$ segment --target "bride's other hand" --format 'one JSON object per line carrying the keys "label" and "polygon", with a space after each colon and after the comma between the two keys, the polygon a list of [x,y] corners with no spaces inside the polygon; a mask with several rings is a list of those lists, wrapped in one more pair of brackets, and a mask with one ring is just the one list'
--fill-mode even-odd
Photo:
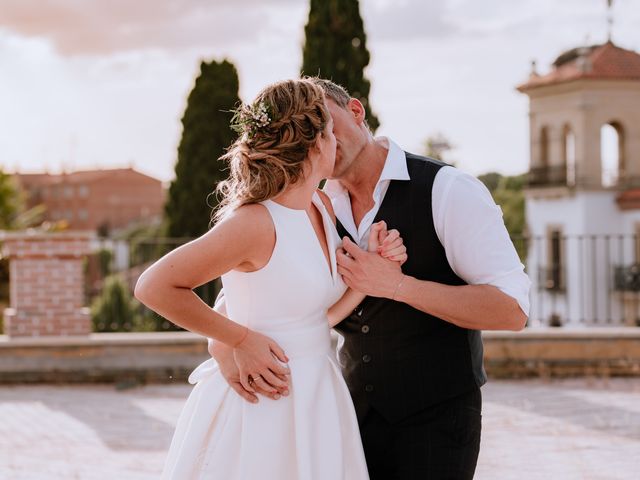
{"label": "bride's other hand", "polygon": [[[208,338],[208,351],[212,358],[217,362],[221,374],[233,390],[234,390],[244,399],[252,403],[258,403],[258,397],[254,394],[244,389],[240,381],[240,374],[234,356],[233,349],[221,342],[217,342]],[[255,385],[255,393],[266,396],[274,400],[279,400],[281,393],[275,393],[261,389]]]}
{"label": "bride's other hand", "polygon": [[371,224],[370,231],[368,241],[368,251],[374,253],[378,252],[381,246],[383,241],[386,237],[388,235],[386,222],[382,221]]}
{"label": "bride's other hand", "polygon": [[380,255],[390,260],[398,262],[402,265],[406,262],[408,258],[403,240],[398,230],[393,229],[388,231],[386,236],[377,250]]}
{"label": "bride's other hand", "polygon": [[273,393],[281,392],[284,396],[288,395],[289,387],[288,375],[291,373],[285,364],[289,361],[284,352],[274,340],[253,330],[249,330],[243,341],[234,348],[234,358],[239,370],[240,381],[243,388],[255,394],[256,388]]}
{"label": "bride's other hand", "polygon": [[377,253],[390,260],[398,262],[402,265],[407,261],[408,257],[406,253],[406,248],[400,235],[399,231],[395,229],[387,230],[386,222],[381,221],[376,223],[372,224],[368,242],[368,251]]}

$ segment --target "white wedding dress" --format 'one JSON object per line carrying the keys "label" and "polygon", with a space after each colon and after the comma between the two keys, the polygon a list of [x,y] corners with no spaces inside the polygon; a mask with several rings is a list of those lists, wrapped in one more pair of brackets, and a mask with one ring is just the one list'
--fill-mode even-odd
{"label": "white wedding dress", "polygon": [[195,385],[179,418],[161,478],[181,480],[202,479],[239,480],[352,480],[369,479],[354,408],[331,347],[327,309],[341,297],[346,288],[337,272],[335,254],[340,238],[317,192],[312,201],[322,214],[330,258],[330,269],[308,216],[304,210],[291,209],[269,200],[262,203],[270,213],[275,226],[276,244],[268,264],[258,271],[247,273],[232,271],[222,276],[227,313],[230,319],[273,338],[284,350],[290,360],[291,380],[290,395],[275,401],[261,396],[257,405],[247,402],[228,386],[213,359],[206,360],[192,372],[188,380]]}

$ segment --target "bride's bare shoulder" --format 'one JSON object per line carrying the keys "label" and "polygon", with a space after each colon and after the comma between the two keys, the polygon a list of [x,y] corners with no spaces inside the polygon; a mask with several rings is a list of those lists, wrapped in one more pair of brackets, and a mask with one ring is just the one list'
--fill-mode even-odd
{"label": "bride's bare shoulder", "polygon": [[238,207],[231,212],[214,227],[225,230],[224,238],[231,240],[235,247],[245,251],[245,261],[238,265],[237,269],[243,271],[251,271],[259,269],[267,263],[275,246],[275,227],[267,208],[261,204],[249,204]]}
{"label": "bride's bare shoulder", "polygon": [[267,209],[264,205],[257,203],[252,204],[245,204],[235,209],[225,216],[219,223],[222,224],[227,222],[232,224],[236,227],[240,227],[250,232],[256,230],[269,229],[274,230],[273,222]]}

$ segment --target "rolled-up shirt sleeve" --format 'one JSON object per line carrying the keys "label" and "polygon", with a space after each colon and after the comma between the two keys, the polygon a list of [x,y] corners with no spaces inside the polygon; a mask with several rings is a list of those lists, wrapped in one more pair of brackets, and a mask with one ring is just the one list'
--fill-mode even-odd
{"label": "rolled-up shirt sleeve", "polygon": [[501,208],[495,203],[489,191],[480,180],[455,168],[446,166],[440,169],[434,181],[432,196],[433,219],[436,232],[445,250],[448,261],[454,272],[468,284],[491,284],[515,299],[524,313],[528,316],[530,307],[529,294],[531,284],[504,224]]}

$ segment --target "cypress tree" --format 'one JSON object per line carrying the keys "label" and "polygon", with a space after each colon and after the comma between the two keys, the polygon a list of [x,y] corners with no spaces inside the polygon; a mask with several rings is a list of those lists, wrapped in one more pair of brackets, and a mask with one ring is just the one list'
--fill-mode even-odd
{"label": "cypress tree", "polygon": [[371,129],[375,132],[380,123],[371,110],[368,99],[370,88],[370,82],[364,75],[364,70],[370,60],[370,54],[366,47],[366,36],[359,10],[359,0],[311,0],[308,21],[305,27],[306,40],[303,49],[303,63],[301,71],[306,75],[316,75],[333,81],[345,87],[352,96],[361,100],[366,109],[366,118]]}
{"label": "cypress tree", "polygon": [[214,191],[216,183],[226,178],[224,163],[216,161],[237,136],[230,128],[231,111],[240,101],[238,95],[239,81],[235,66],[226,60],[221,62],[201,62],[199,75],[195,81],[195,85],[189,95],[186,109],[182,118],[183,131],[178,150],[178,158],[175,168],[176,177],[170,186],[165,211],[167,219],[167,234],[171,237],[197,237],[207,231],[211,215],[211,208],[218,203],[214,195],[208,195]]}

